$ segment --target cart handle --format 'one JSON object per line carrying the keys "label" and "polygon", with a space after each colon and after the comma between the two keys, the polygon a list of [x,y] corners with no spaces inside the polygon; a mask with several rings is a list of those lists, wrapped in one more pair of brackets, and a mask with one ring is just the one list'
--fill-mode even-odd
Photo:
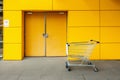
{"label": "cart handle", "polygon": [[101,43],[100,42],[95,40],[91,40],[89,41],[93,41],[97,43]]}
{"label": "cart handle", "polygon": [[[84,41],[82,42],[70,42],[73,43],[88,43],[88,41]],[[98,41],[94,40],[90,40],[90,41],[98,43],[101,43]],[[69,47],[69,43],[65,43],[68,45]]]}

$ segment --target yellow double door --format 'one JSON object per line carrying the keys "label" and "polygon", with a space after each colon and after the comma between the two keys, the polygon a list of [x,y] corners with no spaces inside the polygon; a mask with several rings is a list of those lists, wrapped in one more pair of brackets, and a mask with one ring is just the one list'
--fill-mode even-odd
{"label": "yellow double door", "polygon": [[34,12],[32,13],[25,13],[25,56],[63,56],[67,55],[65,53],[66,48],[65,50],[66,38],[66,13],[63,12],[62,14],[59,12],[39,13],[41,12]]}

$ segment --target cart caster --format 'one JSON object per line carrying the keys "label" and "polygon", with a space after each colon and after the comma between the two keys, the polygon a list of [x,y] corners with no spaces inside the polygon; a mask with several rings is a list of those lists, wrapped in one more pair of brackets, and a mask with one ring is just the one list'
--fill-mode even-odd
{"label": "cart caster", "polygon": [[88,65],[92,65],[92,63],[90,62],[88,62]]}
{"label": "cart caster", "polygon": [[66,66],[66,68],[68,68],[68,64],[69,63],[65,62]]}
{"label": "cart caster", "polygon": [[69,69],[68,67],[68,71],[71,71],[70,67]]}
{"label": "cart caster", "polygon": [[95,66],[93,70],[95,71],[93,72],[98,72],[100,70],[96,67]]}

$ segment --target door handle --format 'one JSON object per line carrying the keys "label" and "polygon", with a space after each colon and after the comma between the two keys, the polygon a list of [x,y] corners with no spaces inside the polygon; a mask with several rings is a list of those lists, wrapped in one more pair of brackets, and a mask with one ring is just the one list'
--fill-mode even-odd
{"label": "door handle", "polygon": [[48,38],[48,34],[43,33],[43,37],[46,38]]}

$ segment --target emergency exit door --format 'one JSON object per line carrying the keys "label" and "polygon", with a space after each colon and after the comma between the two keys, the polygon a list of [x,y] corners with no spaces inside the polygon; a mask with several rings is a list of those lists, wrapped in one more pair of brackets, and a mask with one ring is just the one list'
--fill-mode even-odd
{"label": "emergency exit door", "polygon": [[66,13],[64,12],[52,12],[46,13],[48,12],[43,13],[37,12],[33,12],[31,13],[26,13],[25,16],[25,56],[63,56],[67,55],[65,53],[66,48],[65,50],[66,38]]}

